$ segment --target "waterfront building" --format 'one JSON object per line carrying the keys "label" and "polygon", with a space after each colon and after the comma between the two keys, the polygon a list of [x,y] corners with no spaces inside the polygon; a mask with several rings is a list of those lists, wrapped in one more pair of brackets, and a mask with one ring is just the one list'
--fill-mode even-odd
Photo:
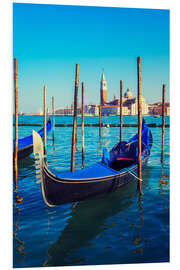
{"label": "waterfront building", "polygon": [[[130,108],[130,115],[137,115],[138,113],[138,99],[136,98],[134,98],[134,100],[131,105]],[[143,115],[147,115],[149,112],[148,104],[146,104],[146,101],[144,97],[141,97],[142,109],[142,113]]]}
{"label": "waterfront building", "polygon": [[85,112],[85,113],[89,113],[87,114],[97,116],[99,115],[99,105],[87,105]]}
{"label": "waterfront building", "polygon": [[101,112],[102,116],[114,115],[118,115],[120,110],[121,109],[117,106],[111,105],[103,105],[105,106],[101,106]]}
{"label": "waterfront building", "polygon": [[[120,115],[120,106],[114,105],[103,105],[105,106],[101,106],[101,112],[102,116],[106,116],[111,115],[115,116],[116,115]],[[123,115],[130,115],[130,111],[127,106],[123,106]]]}
{"label": "waterfront building", "polygon": [[72,108],[67,108],[65,109],[57,109],[55,112],[56,115],[73,115],[74,112]]}
{"label": "waterfront building", "polygon": [[[149,114],[156,115],[161,115],[162,113],[162,102],[157,102],[153,104],[149,104]],[[170,104],[171,103],[167,102],[165,104],[165,113],[166,115],[170,115]]]}
{"label": "waterfront building", "polygon": [[[123,114],[126,115],[137,115],[138,113],[138,99],[135,97],[133,97],[132,93],[129,88],[128,88],[123,97]],[[120,108],[119,110],[120,103],[120,99],[118,99],[117,100],[116,95],[114,95],[114,100],[110,101],[111,102],[106,102],[106,104],[103,104],[102,109],[102,114],[107,115],[119,115],[120,113]],[[144,97],[142,97],[142,112],[144,115],[148,114],[148,106]]]}

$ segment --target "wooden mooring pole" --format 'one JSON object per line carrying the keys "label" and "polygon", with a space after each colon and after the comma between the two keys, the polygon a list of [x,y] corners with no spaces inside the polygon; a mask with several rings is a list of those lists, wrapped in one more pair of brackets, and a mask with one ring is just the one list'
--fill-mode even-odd
{"label": "wooden mooring pole", "polygon": [[14,88],[15,94],[14,92],[15,104],[15,137],[14,154],[14,169],[15,175],[14,173],[15,186],[15,190],[17,190],[18,182],[18,92],[17,75],[17,60],[15,57],[14,62]]}
{"label": "wooden mooring pole", "polygon": [[161,163],[165,162],[164,161],[164,144],[165,128],[165,84],[163,84],[162,95],[162,146],[161,159]]}
{"label": "wooden mooring pole", "polygon": [[84,168],[84,82],[82,82],[82,104],[81,108],[82,118],[82,168]]}
{"label": "wooden mooring pole", "polygon": [[123,82],[124,81],[120,80],[120,143],[122,140],[122,134],[123,120]]}
{"label": "wooden mooring pole", "polygon": [[99,109],[99,136],[101,139],[101,104],[100,102]]}
{"label": "wooden mooring pole", "polygon": [[75,161],[75,157],[76,143],[77,126],[77,104],[78,92],[79,76],[79,64],[76,64],[76,68],[75,83],[74,100],[74,115],[73,126],[72,141],[71,158],[71,172],[75,171],[74,170],[75,164],[74,166]]}
{"label": "wooden mooring pole", "polygon": [[54,133],[55,121],[55,117],[54,113],[55,115],[54,108],[54,96],[52,96],[52,108],[53,122],[53,144],[54,142]]}
{"label": "wooden mooring pole", "polygon": [[46,127],[47,123],[46,114],[47,113],[46,108],[46,85],[44,85],[44,155],[46,155],[46,151],[47,137],[47,132]]}
{"label": "wooden mooring pole", "polygon": [[141,57],[137,57],[137,69],[138,73],[137,76],[138,86],[137,84],[138,91],[137,96],[138,94],[138,179],[139,177],[138,184],[138,189],[141,195],[142,193],[142,180],[141,182],[142,176],[142,162],[141,158],[142,146],[141,137],[142,139],[142,111],[141,94]]}

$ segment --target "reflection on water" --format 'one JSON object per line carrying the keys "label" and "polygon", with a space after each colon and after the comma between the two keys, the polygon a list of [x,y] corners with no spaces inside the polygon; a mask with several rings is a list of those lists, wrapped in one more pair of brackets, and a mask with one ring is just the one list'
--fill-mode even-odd
{"label": "reflection on water", "polygon": [[169,190],[169,176],[168,174],[164,172],[164,165],[162,165],[161,168],[161,173],[160,177],[159,186],[160,190],[159,188],[159,193],[162,195],[166,195],[168,190]]}
{"label": "reflection on water", "polygon": [[[148,165],[143,172],[143,196],[138,196],[136,179],[125,187],[113,193],[79,203],[62,205],[55,208],[50,208],[45,205],[41,193],[41,187],[36,178],[36,164],[33,155],[19,162],[18,167],[18,191],[19,197],[14,195],[14,244],[13,261],[14,267],[36,267],[44,266],[110,264],[148,262],[169,262],[169,130],[165,129],[165,162],[161,168],[160,157],[161,148],[153,146]],[[58,126],[55,130],[55,140],[53,145],[51,132],[47,137],[47,161],[50,169],[65,170],[70,170],[72,127],[59,128]],[[85,167],[101,160],[103,148],[107,147],[109,151],[119,140],[119,128],[103,128],[99,139],[99,127],[85,127]],[[78,127],[76,159],[76,169],[80,169],[82,165],[81,144],[81,127]],[[152,132],[155,144],[161,146],[161,128],[153,128]],[[136,128],[123,128],[123,139],[128,140],[137,130]],[[40,117],[20,117],[20,121],[35,123],[44,119]],[[102,117],[102,123],[118,123],[120,117]],[[30,134],[32,127],[20,127],[20,138]],[[56,123],[71,123],[71,117],[56,117]],[[128,123],[136,123],[136,117],[124,117],[123,122]],[[98,118],[86,117],[84,123],[98,123]],[[145,117],[148,123],[160,121],[149,117]],[[77,119],[81,124],[81,118]],[[23,195],[23,201],[19,200]]]}
{"label": "reflection on water", "polygon": [[139,253],[137,252],[142,253],[144,252],[144,246],[142,240],[141,233],[141,229],[143,225],[143,220],[144,216],[143,211],[143,194],[139,194],[139,198],[138,203],[139,209],[137,219],[139,223],[137,226],[137,231],[135,237],[133,239],[133,245],[135,245],[135,249],[133,251],[134,254]]}
{"label": "reflection on water", "polygon": [[[71,265],[75,264],[81,260],[76,258],[73,255],[81,248],[85,248],[92,245],[90,242],[93,239],[100,236],[103,232],[109,228],[106,224],[106,220],[110,217],[114,216],[118,213],[128,208],[132,202],[130,197],[134,195],[134,183],[131,183],[128,188],[124,188],[121,190],[112,194],[89,200],[75,204],[72,208],[72,216],[64,230],[61,233],[59,238],[48,250],[49,258],[44,265],[48,266],[53,265],[53,266],[64,265]],[[85,257],[82,261],[85,262]]]}
{"label": "reflection on water", "polygon": [[[136,184],[136,180],[127,186],[113,193],[107,195],[101,196],[95,199],[91,199],[86,201],[77,203],[72,205],[72,211],[71,216],[72,216],[64,230],[61,233],[58,239],[55,243],[51,245],[47,252],[49,257],[43,265],[44,266],[72,265],[81,264],[86,264],[86,257],[82,257],[79,251],[80,249],[89,247],[93,247],[95,244],[91,243],[91,240],[102,237],[103,232],[107,231],[115,226],[115,220],[112,224],[108,225],[107,222],[109,218],[113,219],[112,218],[131,207],[131,205],[136,197],[137,193],[135,188]],[[133,244],[138,245],[141,240],[140,233],[141,235],[141,228],[143,224],[143,218],[144,214],[142,214],[143,208],[143,197],[139,193],[139,198],[137,202],[137,209],[139,209],[137,213],[137,220],[141,220],[137,227],[137,232],[133,239]],[[105,245],[103,249],[105,250],[113,248],[110,246]],[[135,253],[139,248],[139,247],[132,251]],[[148,182],[148,177],[146,177],[146,182]]]}
{"label": "reflection on water", "polygon": [[20,262],[21,265],[23,265],[26,257],[25,247],[24,246],[24,242],[21,238],[20,233],[21,227],[19,225],[20,216],[21,212],[21,205],[23,202],[23,197],[20,197],[18,193],[17,189],[15,189],[14,194],[15,199],[14,206],[15,210],[16,208],[16,220],[14,222],[13,237],[14,239],[12,240],[16,241],[16,250],[18,255],[16,257],[16,262]]}

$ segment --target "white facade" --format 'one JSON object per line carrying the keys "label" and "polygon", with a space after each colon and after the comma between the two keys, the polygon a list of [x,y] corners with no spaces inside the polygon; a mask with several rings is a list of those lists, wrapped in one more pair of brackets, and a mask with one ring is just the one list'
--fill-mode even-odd
{"label": "white facade", "polygon": [[101,110],[102,115],[118,115],[119,111],[119,108],[117,107],[110,106],[106,107],[102,107]]}
{"label": "white facade", "polygon": [[94,106],[90,105],[87,105],[85,112],[86,113],[92,115],[98,116],[99,114],[99,106],[98,105]]}
{"label": "white facade", "polygon": [[[138,100],[136,97],[135,102],[136,103],[131,104],[130,115],[137,115],[138,113]],[[141,98],[142,104],[142,114],[146,115],[146,113],[147,115],[149,111],[148,107],[148,103],[147,105],[144,97]]]}
{"label": "white facade", "polygon": [[[118,106],[108,106],[106,107],[102,107],[101,110],[102,115],[120,115],[120,107]],[[124,114],[122,115],[130,115],[130,111],[127,106],[124,106],[123,109],[122,113]]]}

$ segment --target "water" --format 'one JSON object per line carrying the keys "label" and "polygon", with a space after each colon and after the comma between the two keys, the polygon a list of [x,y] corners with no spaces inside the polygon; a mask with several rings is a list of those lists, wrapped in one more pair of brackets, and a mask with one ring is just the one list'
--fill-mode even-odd
{"label": "water", "polygon": [[[13,259],[14,267],[66,266],[79,265],[112,264],[156,262],[169,262],[169,256],[169,133],[169,128],[165,128],[165,162],[162,168],[160,162],[161,128],[151,128],[154,144],[147,168],[143,171],[143,196],[139,197],[136,188],[137,184],[136,180],[116,192],[73,204],[67,204],[52,208],[47,207],[42,199],[40,183],[36,177],[33,154],[19,163],[18,193],[14,195],[14,216]],[[71,145],[72,127],[55,127],[55,143],[53,147],[52,132],[47,136],[48,165],[50,169],[69,170],[70,166]],[[100,143],[98,135],[99,131],[98,127],[85,127],[85,167],[101,159],[103,146],[109,149],[119,140],[119,128],[115,127],[107,128],[102,128],[102,139]],[[76,158],[76,168],[81,169],[81,128],[78,128],[78,136]],[[43,123],[43,118],[39,116],[19,116],[19,123]],[[41,127],[19,127],[19,137],[24,137],[30,134],[33,128],[38,131]],[[137,128],[123,128],[123,139],[126,140],[136,132]],[[55,123],[72,123],[72,117],[56,116]],[[102,117],[102,123],[119,123],[119,117]],[[124,123],[136,123],[138,118],[128,116],[123,118]],[[147,123],[161,123],[161,119],[152,117],[145,117]],[[85,123],[98,123],[98,117],[85,117]],[[166,123],[169,123],[169,117],[166,117]],[[79,124],[82,118],[78,117]]]}

